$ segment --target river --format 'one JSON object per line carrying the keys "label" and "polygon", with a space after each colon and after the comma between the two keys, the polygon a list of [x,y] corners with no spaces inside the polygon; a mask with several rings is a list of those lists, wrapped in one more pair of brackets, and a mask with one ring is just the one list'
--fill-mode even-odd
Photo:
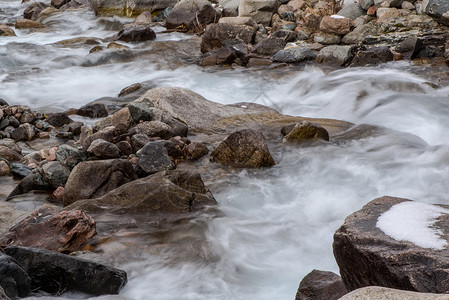
{"label": "river", "polygon": [[[200,250],[202,259],[190,258],[179,250],[166,255],[141,247],[132,254],[126,252],[127,259],[121,260],[119,255],[113,263],[128,272],[129,282],[120,295],[133,299],[293,299],[301,279],[314,268],[339,273],[332,252],[332,235],[343,222],[345,217],[376,197],[387,195],[431,203],[447,203],[449,174],[449,89],[442,81],[440,86],[429,84],[428,68],[404,62],[395,62],[375,67],[337,70],[324,70],[312,65],[279,69],[266,67],[259,69],[202,68],[191,62],[198,59],[199,51],[188,47],[198,37],[179,33],[159,34],[155,41],[127,45],[131,49],[121,52],[105,51],[89,54],[92,45],[81,44],[57,45],[58,41],[80,37],[104,39],[103,44],[116,33],[122,24],[131,21],[125,18],[98,18],[87,9],[76,9],[51,16],[42,23],[50,26],[50,30],[38,32],[15,30],[18,37],[0,37],[0,97],[12,104],[27,104],[34,110],[57,111],[80,106],[101,97],[116,97],[121,89],[136,82],[145,82],[149,86],[176,86],[188,88],[210,100],[226,104],[244,101],[268,105],[286,114],[308,117],[340,119],[358,124],[366,123],[392,129],[381,135],[342,144],[327,144],[310,148],[302,147],[273,153],[277,165],[266,171],[237,170],[215,182],[211,180],[205,181],[219,203],[221,217],[194,220],[190,231],[177,233],[195,241],[195,227],[202,228]],[[18,1],[0,0],[0,23],[11,22],[21,16],[26,5]],[[82,295],[66,295],[67,299],[86,297]],[[137,243],[123,232],[130,244]],[[155,27],[156,32],[164,31],[163,27]],[[164,45],[163,52],[154,45]],[[114,251],[119,253],[124,241]]]}

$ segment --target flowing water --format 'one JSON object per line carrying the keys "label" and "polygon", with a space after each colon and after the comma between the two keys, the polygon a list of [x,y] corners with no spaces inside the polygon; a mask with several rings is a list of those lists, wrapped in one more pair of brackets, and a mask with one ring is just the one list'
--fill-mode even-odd
{"label": "flowing water", "polygon": [[[445,86],[435,87],[428,83],[427,69],[402,62],[388,64],[373,68],[350,68],[342,70],[325,71],[313,66],[279,69],[252,69],[201,68],[191,63],[200,56],[197,50],[187,48],[197,37],[178,33],[160,34],[155,41],[137,44],[127,44],[131,49],[120,52],[106,51],[88,54],[93,45],[82,43],[67,45],[54,44],[59,41],[79,37],[97,38],[101,45],[106,45],[123,23],[131,21],[123,18],[97,18],[87,9],[78,9],[51,16],[43,21],[52,28],[42,33],[16,29],[17,37],[0,37],[0,97],[12,104],[26,104],[35,110],[61,110],[82,105],[101,97],[115,97],[122,88],[136,82],[146,82],[151,86],[178,86],[188,88],[211,100],[227,104],[242,101],[255,102],[273,107],[285,114],[345,120],[357,124],[366,123],[392,129],[380,135],[336,145],[331,143],[319,146],[276,149],[273,154],[277,164],[268,170],[237,170],[216,180],[206,176],[206,183],[218,201],[221,215],[212,219],[201,215],[175,233],[185,240],[201,241],[192,252],[199,252],[201,259],[193,258],[181,247],[179,251],[155,251],[143,225],[133,224],[148,241],[148,248],[136,246],[134,252],[121,253],[125,242],[118,243],[114,265],[128,271],[129,282],[120,295],[134,299],[294,299],[299,280],[314,268],[338,272],[332,253],[332,234],[343,222],[345,217],[376,197],[387,195],[407,198],[430,203],[447,203],[449,196],[446,186],[449,179],[449,88]],[[21,15],[26,6],[18,1],[0,0],[0,22],[12,22]],[[125,231],[115,233],[134,245],[133,236]],[[121,221],[109,219],[105,224]],[[159,33],[163,27],[154,27]]]}

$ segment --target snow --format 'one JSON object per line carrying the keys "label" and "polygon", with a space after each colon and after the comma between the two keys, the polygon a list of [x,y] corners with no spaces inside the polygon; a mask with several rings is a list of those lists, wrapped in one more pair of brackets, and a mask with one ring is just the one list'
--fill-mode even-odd
{"label": "snow", "polygon": [[346,18],[344,16],[336,15],[332,15],[331,18],[342,19]]}
{"label": "snow", "polygon": [[441,250],[447,246],[446,240],[442,239],[442,231],[433,227],[437,218],[444,214],[449,214],[449,210],[438,206],[419,202],[407,201],[393,206],[379,217],[376,226],[386,234],[392,238],[399,241],[406,241],[411,242],[420,247]]}

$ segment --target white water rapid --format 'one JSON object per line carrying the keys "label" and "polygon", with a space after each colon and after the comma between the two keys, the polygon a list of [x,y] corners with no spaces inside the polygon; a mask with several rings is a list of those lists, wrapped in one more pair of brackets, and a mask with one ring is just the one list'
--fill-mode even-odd
{"label": "white water rapid", "polygon": [[[184,47],[192,36],[178,33],[158,35],[156,41],[127,45],[130,51],[112,55],[109,50],[88,54],[93,45],[63,46],[53,43],[77,37],[109,38],[119,30],[118,24],[131,21],[123,18],[98,18],[87,9],[76,9],[53,15],[43,22],[52,28],[41,32],[15,30],[18,37],[0,37],[0,97],[12,104],[27,104],[35,111],[62,110],[72,107],[77,108],[100,97],[116,97],[121,89],[136,82],[149,82],[155,86],[178,86],[188,88],[211,100],[227,104],[241,101],[254,102],[274,107],[285,114],[309,117],[340,119],[358,124],[366,123],[386,127],[394,132],[337,145],[331,144],[308,148],[292,148],[272,153],[277,165],[267,170],[239,170],[217,181],[205,181],[218,201],[222,216],[207,220],[203,255],[210,255],[210,259],[168,258],[148,251],[135,252],[133,258],[122,262],[118,257],[114,265],[127,271],[130,280],[120,295],[136,300],[159,299],[267,299],[292,300],[302,278],[313,269],[339,272],[332,253],[333,232],[343,223],[344,218],[374,198],[385,195],[407,198],[429,203],[448,203],[449,161],[449,87],[434,88],[427,84],[425,70],[416,76],[418,68],[403,62],[393,63],[371,68],[352,68],[325,72],[314,66],[291,69],[250,69],[202,68],[189,63],[189,57],[182,51],[173,50],[165,56],[152,46],[152,42],[181,41],[173,47]],[[0,0],[0,23],[11,22],[20,17],[28,3],[20,5],[20,0]],[[185,232],[185,237],[194,236],[195,232]],[[78,298],[83,295],[63,296]]]}

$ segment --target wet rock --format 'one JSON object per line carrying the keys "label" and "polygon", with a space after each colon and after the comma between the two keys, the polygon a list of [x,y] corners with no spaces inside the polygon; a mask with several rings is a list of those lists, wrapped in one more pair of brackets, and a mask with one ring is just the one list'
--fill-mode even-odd
{"label": "wet rock", "polygon": [[133,133],[141,133],[145,134],[150,137],[158,137],[164,139],[168,139],[173,136],[171,132],[171,127],[165,123],[158,121],[145,121],[147,122],[142,122],[140,123],[132,129]]}
{"label": "wet rock", "polygon": [[18,128],[14,129],[11,133],[11,138],[15,140],[16,141],[27,141],[31,140],[35,137],[37,129],[31,124],[25,123],[26,124],[21,124]]}
{"label": "wet rock", "polygon": [[137,151],[141,149],[144,145],[151,141],[151,140],[148,136],[148,135],[141,133],[137,133],[139,134],[134,134],[131,138],[131,144],[134,150]]}
{"label": "wet rock", "polygon": [[232,48],[228,47],[224,47],[219,49],[215,49],[206,53],[204,56],[202,60],[202,64],[203,66],[224,65],[232,65],[232,64],[237,58],[237,56],[235,52]]}
{"label": "wet rock", "polygon": [[337,14],[338,15],[351,19],[352,21],[365,14],[365,12],[358,4],[358,3],[351,1],[349,1],[345,3],[343,7]]}
{"label": "wet rock", "polygon": [[11,167],[11,171],[13,175],[14,176],[18,178],[24,178],[29,175],[33,173],[33,169],[25,165],[18,163],[13,163],[9,166]]}
{"label": "wet rock", "polygon": [[51,125],[55,127],[61,127],[66,124],[69,124],[74,121],[65,113],[52,113],[54,114],[49,114],[45,121],[46,122]]}
{"label": "wet rock", "polygon": [[[431,205],[400,198],[389,197],[385,196],[371,201],[360,210],[347,217],[344,224],[335,232],[333,245],[334,253],[341,275],[346,287],[350,290],[372,285],[419,292],[446,293],[449,289],[449,268],[448,250],[445,245],[449,233],[447,225],[449,221],[448,206],[444,205]],[[403,227],[401,241],[392,238],[379,228],[379,218],[387,212],[391,213],[390,209],[395,209],[397,214],[390,226],[392,230]],[[415,218],[415,214],[423,214],[422,224],[418,221],[417,227],[428,228],[434,232],[437,241],[429,244],[421,244],[424,239],[414,232],[419,229],[408,228],[412,222],[407,219]],[[432,211],[433,217],[424,217],[428,211]],[[416,211],[410,214],[406,211]],[[441,241],[444,246],[439,247]],[[414,242],[409,241],[412,237]]]}
{"label": "wet rock", "polygon": [[70,175],[65,186],[65,190],[63,204],[68,205],[78,200],[99,197],[116,188],[130,181],[137,179],[137,176],[132,165],[129,161],[120,159],[111,159],[113,160],[90,161],[82,162],[75,166]]}
{"label": "wet rock", "polygon": [[136,83],[124,88],[119,92],[118,97],[122,97],[126,95],[134,92],[142,88],[142,85],[140,83]]}
{"label": "wet rock", "polygon": [[358,3],[360,7],[364,10],[367,10],[374,5],[374,0],[359,0]]}
{"label": "wet rock", "polygon": [[29,192],[33,190],[46,190],[51,189],[51,187],[48,182],[46,182],[40,174],[35,173],[31,173],[23,178],[10,194],[8,196],[6,200],[7,202],[15,196],[24,194]]}
{"label": "wet rock", "polygon": [[205,186],[199,173],[194,171],[180,170],[170,170],[161,172],[133,181],[122,186],[97,199],[81,200],[66,208],[69,209],[82,209],[87,211],[96,213],[105,212],[117,214],[143,214],[156,217],[160,214],[186,214],[200,210],[205,206],[216,205],[216,201],[211,193]]}
{"label": "wet rock", "polygon": [[54,198],[62,202],[64,194],[64,188],[62,186],[58,187],[55,191],[54,190],[52,194]]}
{"label": "wet rock", "polygon": [[21,119],[20,117],[20,121],[23,125],[23,123],[34,123],[36,121],[37,117],[36,113],[30,112],[24,112],[22,115]]}
{"label": "wet rock", "polygon": [[415,36],[409,36],[402,42],[394,48],[396,52],[401,53],[403,58],[406,59],[413,59],[417,57],[420,51],[424,49],[425,47],[422,40],[419,38]]}
{"label": "wet rock", "polygon": [[350,62],[353,56],[352,51],[352,46],[340,46],[334,45],[332,46],[328,46],[319,51],[316,62],[325,64],[343,66]]}
{"label": "wet rock", "polygon": [[0,24],[0,36],[16,36],[16,35],[13,29],[6,25],[2,24]]}
{"label": "wet rock", "polygon": [[291,128],[286,128],[283,130],[287,133],[283,139],[283,142],[298,143],[302,143],[314,141],[319,140],[329,141],[329,135],[326,129],[316,124],[311,123],[307,121],[302,121],[296,124],[295,124],[293,128],[289,130]]}
{"label": "wet rock", "polygon": [[393,54],[389,47],[374,47],[365,50],[361,50],[357,52],[351,63],[351,66],[356,66],[373,65],[387,62],[393,60]]}
{"label": "wet rock", "polygon": [[208,52],[212,50],[221,48],[224,46],[224,42],[228,40],[237,40],[241,41],[245,44],[249,44],[253,41],[256,30],[255,31],[254,27],[243,25],[235,25],[223,23],[219,24],[211,24],[207,26],[205,31],[202,36],[201,47],[201,52],[204,53]]}
{"label": "wet rock", "polygon": [[132,102],[128,104],[128,108],[132,118],[133,118],[134,122],[138,123],[140,121],[150,121],[154,119],[154,115],[151,109],[150,110],[151,106],[146,103]]}
{"label": "wet rock", "polygon": [[0,176],[7,176],[11,174],[11,168],[10,168],[8,163],[2,160],[0,160]]}
{"label": "wet rock", "polygon": [[309,60],[315,60],[317,56],[317,55],[316,51],[314,51],[308,48],[304,47],[291,47],[293,48],[284,49],[279,51],[272,57],[273,61],[277,62],[292,63],[298,63]]}
{"label": "wet rock", "polygon": [[131,142],[125,141],[121,141],[117,143],[116,144],[116,145],[120,152],[121,153],[124,155],[130,155],[134,153],[135,152],[133,148],[130,143]]}
{"label": "wet rock", "polygon": [[0,106],[9,106],[8,102],[5,100],[4,99],[0,98]]}
{"label": "wet rock", "polygon": [[182,0],[176,4],[173,9],[168,16],[166,20],[166,29],[183,28],[199,32],[203,31],[207,24],[217,22],[220,16],[218,12],[214,9],[209,1],[205,0]]}
{"label": "wet rock", "polygon": [[269,26],[273,15],[277,10],[280,4],[278,0],[241,0],[239,7],[239,17],[251,17],[256,23],[261,24],[265,26]]}
{"label": "wet rock", "polygon": [[63,131],[71,133],[74,135],[80,135],[81,133],[81,128],[85,125],[81,122],[72,122],[72,123],[62,126],[61,129]]}
{"label": "wet rock", "polygon": [[108,113],[105,105],[100,103],[91,103],[83,106],[79,109],[78,109],[77,113],[78,115],[87,117],[96,118],[107,117]]}
{"label": "wet rock", "polygon": [[183,148],[183,152],[187,160],[196,160],[208,154],[209,152],[208,148],[207,147],[204,143],[197,142],[193,142]]}
{"label": "wet rock", "polygon": [[252,27],[256,30],[258,30],[258,26],[256,22],[250,17],[223,17],[217,22],[220,24],[241,25],[239,26],[243,25]]}
{"label": "wet rock", "polygon": [[52,6],[58,9],[62,7],[62,6],[67,4],[71,1],[69,0],[52,0],[51,2],[51,6]]}
{"label": "wet rock", "polygon": [[22,153],[22,149],[15,143],[13,139],[7,138],[2,138],[4,139],[0,139],[0,146],[4,146],[11,149],[20,154]]}
{"label": "wet rock", "polygon": [[449,296],[447,295],[436,294],[426,293],[420,293],[387,288],[383,287],[374,286],[370,287],[366,287],[358,289],[340,298],[342,300],[366,300],[379,299],[386,300],[448,300]]}
{"label": "wet rock", "polygon": [[152,15],[150,11],[144,11],[135,19],[133,23],[139,25],[147,25],[152,23]]}
{"label": "wet rock", "polygon": [[248,61],[246,67],[250,68],[253,67],[268,66],[272,64],[272,60],[268,58],[263,58],[251,57]]}
{"label": "wet rock", "polygon": [[327,33],[321,32],[319,32],[314,35],[314,41],[315,43],[319,43],[325,45],[330,45],[339,44],[341,40],[340,36],[338,35]]}
{"label": "wet rock", "polygon": [[271,56],[280,50],[284,49],[285,45],[289,42],[295,41],[297,36],[295,32],[282,30],[276,32],[272,34],[268,37],[259,42],[254,48],[253,52],[258,54]]}
{"label": "wet rock", "polygon": [[69,253],[79,250],[86,241],[96,234],[96,226],[94,220],[83,212],[79,210],[67,211],[61,211],[56,207],[45,206],[39,209],[14,226],[7,232],[0,237],[0,244],[2,247],[9,246],[21,246],[42,248],[64,253]]}
{"label": "wet rock", "polygon": [[350,32],[351,30],[351,25],[352,21],[348,18],[344,18],[331,16],[324,16],[320,24],[320,30],[326,33],[334,34],[339,35],[344,35]]}
{"label": "wet rock", "polygon": [[143,174],[148,175],[164,170],[170,170],[175,168],[174,164],[170,158],[166,149],[166,148],[157,142],[148,142],[140,151],[139,155],[139,160],[138,165],[139,169]]}
{"label": "wet rock", "polygon": [[12,149],[5,146],[0,145],[0,157],[9,161],[18,161],[22,159],[22,155],[19,154],[19,153]]}
{"label": "wet rock", "polygon": [[449,4],[447,1],[441,0],[429,0],[427,5],[425,8],[425,12],[432,17],[438,22],[445,25],[449,25]]}
{"label": "wet rock", "polygon": [[155,33],[152,29],[150,25],[125,24],[127,25],[124,25],[122,30],[117,34],[117,39],[122,41],[129,42],[136,42],[152,40],[156,38],[156,34]]}
{"label": "wet rock", "polygon": [[18,19],[17,21],[16,19],[15,28],[18,29],[40,29],[45,28],[45,25],[39,22],[31,20],[25,19]]}
{"label": "wet rock", "polygon": [[367,11],[367,16],[371,16],[372,17],[376,16],[377,12],[377,7],[375,6],[371,6]]}
{"label": "wet rock", "polygon": [[51,128],[51,125],[46,122],[41,120],[37,120],[35,123],[35,127],[40,130],[44,130],[45,131]]}
{"label": "wet rock", "polygon": [[112,143],[106,141],[102,139],[95,139],[91,144],[87,150],[87,152],[90,156],[94,156],[102,159],[119,158],[120,156],[120,151],[116,145]]}
{"label": "wet rock", "polygon": [[47,163],[43,165],[40,171],[41,174],[45,181],[46,181],[52,186],[56,189],[57,188],[65,185],[70,174],[70,167],[64,165],[57,161],[53,161]]}
{"label": "wet rock", "polygon": [[295,300],[336,300],[348,293],[348,292],[341,278],[337,274],[330,272],[317,270],[313,270],[313,271],[306,275],[301,282],[298,289]]}
{"label": "wet rock", "polygon": [[120,270],[93,262],[48,250],[35,248],[21,247],[12,246],[4,248],[4,252],[18,261],[30,276],[32,289],[39,289],[54,294],[63,291],[77,291],[89,294],[97,295],[108,294],[118,294],[120,290],[127,282],[127,277],[125,272]]}
{"label": "wet rock", "polygon": [[11,300],[6,294],[4,291],[4,290],[1,285],[1,282],[0,284],[0,300]]}
{"label": "wet rock", "polygon": [[23,16],[26,20],[27,19],[35,21],[38,17],[42,10],[43,10],[48,7],[48,5],[42,2],[35,2],[27,6],[27,7],[24,11]]}
{"label": "wet rock", "polygon": [[167,151],[168,156],[169,156],[172,161],[176,161],[184,158],[184,155],[180,147],[171,140],[160,140],[156,142],[163,146]]}
{"label": "wet rock", "polygon": [[100,130],[93,134],[85,138],[82,142],[83,149],[87,151],[93,141],[97,139],[101,139],[106,141],[109,142],[113,142],[113,141],[115,134],[114,134],[116,129],[115,126],[109,126],[105,128]]}
{"label": "wet rock", "polygon": [[68,145],[64,144],[59,147],[58,148],[55,153],[55,157],[61,164],[69,166],[71,168],[75,167],[77,164],[88,159],[84,151],[78,149]]}
{"label": "wet rock", "polygon": [[164,115],[161,116],[161,121],[166,124],[170,126],[171,137],[180,136],[182,137],[186,137],[188,133],[188,126],[186,123],[179,120],[170,116]]}
{"label": "wet rock", "polygon": [[31,279],[27,273],[17,260],[7,255],[0,251],[0,286],[3,288],[6,295],[12,298],[22,297],[26,297],[30,293],[31,287]]}
{"label": "wet rock", "polygon": [[272,167],[275,163],[270,153],[264,137],[260,132],[248,129],[244,129],[233,133],[226,138],[211,154],[211,160],[218,163],[234,167]]}

